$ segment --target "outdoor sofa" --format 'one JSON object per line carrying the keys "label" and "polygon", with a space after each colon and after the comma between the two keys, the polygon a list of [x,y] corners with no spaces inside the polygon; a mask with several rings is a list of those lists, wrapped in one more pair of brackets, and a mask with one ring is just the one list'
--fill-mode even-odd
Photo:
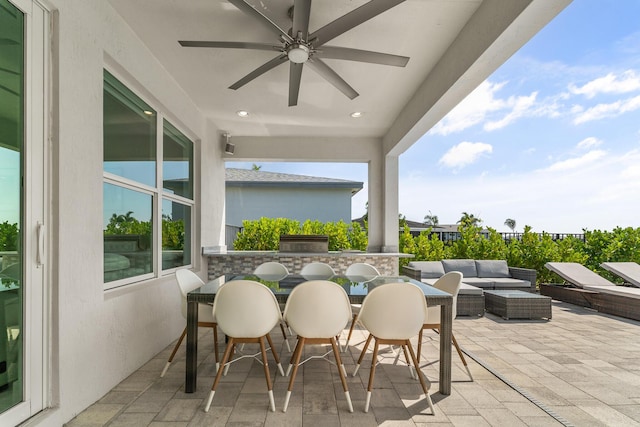
{"label": "outdoor sofa", "polygon": [[462,316],[482,316],[484,312],[484,297],[483,290],[520,290],[528,292],[536,292],[536,271],[532,269],[509,267],[505,260],[448,259],[440,261],[413,261],[402,268],[402,273],[413,278],[432,285],[443,275],[450,271],[460,271],[463,275],[463,281],[457,299],[457,315]]}
{"label": "outdoor sofa", "polygon": [[559,276],[567,283],[563,284],[540,284],[540,293],[557,300],[597,310],[602,313],[610,314],[635,320],[640,320],[640,288],[620,286],[604,278],[581,264],[566,262],[547,262],[545,267]]}

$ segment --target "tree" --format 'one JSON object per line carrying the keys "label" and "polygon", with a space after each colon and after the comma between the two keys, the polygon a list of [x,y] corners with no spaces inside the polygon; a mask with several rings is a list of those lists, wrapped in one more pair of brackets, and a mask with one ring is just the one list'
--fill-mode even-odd
{"label": "tree", "polygon": [[261,165],[253,164],[252,165],[252,169],[250,169],[254,171],[258,171],[260,170],[262,166]]}
{"label": "tree", "polygon": [[424,224],[428,226],[432,226],[433,227],[438,225],[439,224],[439,220],[437,215],[433,215],[431,211],[429,209],[429,214],[424,216]]}
{"label": "tree", "polygon": [[512,232],[515,231],[516,226],[516,222],[514,219],[508,218],[507,218],[503,224],[510,228]]}
{"label": "tree", "polygon": [[463,212],[462,215],[461,219],[456,222],[462,226],[479,226],[482,222],[481,218],[476,217],[472,214],[466,213],[468,212]]}

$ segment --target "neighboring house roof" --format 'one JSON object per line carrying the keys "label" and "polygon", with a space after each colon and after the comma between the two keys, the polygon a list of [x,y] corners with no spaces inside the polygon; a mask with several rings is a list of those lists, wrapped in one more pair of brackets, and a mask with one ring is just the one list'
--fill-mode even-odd
{"label": "neighboring house roof", "polygon": [[314,187],[350,189],[352,194],[355,194],[363,188],[363,182],[352,181],[340,179],[318,177],[256,170],[227,168],[225,181],[227,186],[245,187],[254,186],[302,187]]}

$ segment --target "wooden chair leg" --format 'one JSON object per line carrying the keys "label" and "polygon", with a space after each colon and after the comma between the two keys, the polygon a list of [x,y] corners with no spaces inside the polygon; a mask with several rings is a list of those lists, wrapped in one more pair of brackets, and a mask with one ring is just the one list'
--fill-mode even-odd
{"label": "wooden chair leg", "polygon": [[286,412],[289,402],[295,378],[296,377],[302,352],[304,346],[305,338],[299,336],[298,341],[292,356],[292,362],[290,366],[293,366],[293,370],[292,370],[288,388],[286,395],[284,404],[283,408],[283,412]]}
{"label": "wooden chair leg", "polygon": [[[224,369],[218,369],[216,376],[206,403],[205,408],[205,412],[209,411],[215,392],[221,377]],[[224,367],[230,356],[233,348],[235,345],[234,338],[231,337],[226,348],[221,362],[221,366]]]}
{"label": "wooden chair leg", "polygon": [[275,360],[280,373],[283,376],[285,376],[282,365],[276,351],[275,350],[270,334],[267,334],[266,337],[272,352],[274,359]]}
{"label": "wooden chair leg", "polygon": [[340,356],[340,352],[337,345],[336,340],[332,337],[331,343],[339,373],[346,399],[348,404],[349,412],[353,413],[353,407],[344,372],[344,366]]}
{"label": "wooden chair leg", "polygon": [[419,367],[417,358],[411,345],[410,340],[406,340],[406,345],[407,345],[415,367],[416,367],[416,374],[417,374],[423,390],[425,394],[426,398],[432,414],[435,414],[435,410],[430,396],[428,392],[428,388],[424,379],[424,375]]}
{"label": "wooden chair leg", "polygon": [[471,373],[465,358],[464,355],[461,350],[454,335],[452,333],[452,341],[464,366],[472,382],[473,381],[474,381],[473,377]]}
{"label": "wooden chair leg", "polygon": [[160,376],[161,378],[164,377],[167,371],[177,352],[177,351],[186,335],[186,327],[185,327],[176,344]]}
{"label": "wooden chair leg", "polygon": [[366,341],[362,351],[359,357],[357,362],[356,367],[352,375],[353,376],[355,377],[358,371],[365,354],[368,347],[372,338],[372,334],[369,334]]}
{"label": "wooden chair leg", "polygon": [[371,396],[373,387],[375,372],[379,347],[379,342],[377,338],[375,340],[373,353],[372,357],[372,361],[367,390],[364,412],[367,413],[369,409]]}
{"label": "wooden chair leg", "polygon": [[265,376],[266,379],[271,411],[275,413],[275,403],[273,393],[273,384],[271,380],[268,364],[268,361],[266,351],[266,347],[264,341],[264,337],[260,337],[259,342],[262,357]]}
{"label": "wooden chair leg", "polygon": [[352,321],[348,334],[346,342],[344,347],[345,349],[346,350],[350,341],[355,325],[357,321],[357,314],[354,314],[352,320]]}

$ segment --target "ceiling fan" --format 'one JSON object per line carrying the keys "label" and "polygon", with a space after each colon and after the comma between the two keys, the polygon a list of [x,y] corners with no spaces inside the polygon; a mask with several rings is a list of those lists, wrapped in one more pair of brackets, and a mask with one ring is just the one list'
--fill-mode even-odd
{"label": "ceiling fan", "polygon": [[287,32],[272,20],[245,0],[228,0],[243,12],[255,18],[278,37],[279,44],[223,41],[178,41],[182,47],[227,48],[279,51],[277,56],[248,74],[233,84],[228,88],[236,90],[275,67],[288,61],[290,65],[289,86],[289,106],[297,105],[303,66],[307,65],[327,81],[352,100],[359,95],[353,88],[322,60],[322,58],[347,60],[403,67],[408,63],[409,57],[370,51],[342,47],[326,46],[325,43],[393,7],[405,0],[372,0],[344,15],[310,34],[309,27],[311,0],[295,0],[293,7],[289,9],[289,15],[292,20],[292,28]]}

